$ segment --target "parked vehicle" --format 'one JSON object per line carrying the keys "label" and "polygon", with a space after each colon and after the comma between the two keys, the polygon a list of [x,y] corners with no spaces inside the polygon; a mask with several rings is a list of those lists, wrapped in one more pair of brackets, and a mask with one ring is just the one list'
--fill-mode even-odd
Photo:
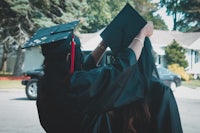
{"label": "parked vehicle", "polygon": [[38,81],[44,74],[42,66],[41,68],[36,69],[29,71],[23,73],[24,76],[27,76],[31,78],[27,80],[22,80],[21,84],[26,86],[25,88],[25,92],[28,99],[32,100],[36,100],[37,98],[37,87],[38,89],[37,84]]}
{"label": "parked vehicle", "polygon": [[[43,69],[41,68],[37,69],[35,69],[31,71],[28,71],[24,73],[25,76],[29,76],[31,78],[28,80],[22,80],[22,84],[26,86],[26,87],[25,91],[28,98],[28,99],[33,100],[35,100],[37,97],[37,83],[40,78],[44,75]],[[181,77],[176,74],[175,74],[167,69],[163,67],[157,67],[158,71],[159,74],[162,81],[174,91],[176,88],[177,87],[181,85]],[[99,66],[103,66],[107,64],[110,64],[114,58],[113,57],[111,52],[107,50],[103,57],[100,63],[99,62]],[[86,55],[91,51],[85,51],[84,54]]]}
{"label": "parked vehicle", "polygon": [[178,75],[172,72],[168,69],[160,66],[157,66],[157,69],[161,80],[174,91],[175,91],[176,87],[181,86],[181,76]]}

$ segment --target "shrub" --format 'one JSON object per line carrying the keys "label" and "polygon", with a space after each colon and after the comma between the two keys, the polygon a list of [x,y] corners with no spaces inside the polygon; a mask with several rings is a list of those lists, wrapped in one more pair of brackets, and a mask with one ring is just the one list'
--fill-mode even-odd
{"label": "shrub", "polygon": [[168,69],[177,74],[181,76],[181,79],[185,81],[189,81],[190,79],[190,75],[186,73],[186,72],[183,67],[179,66],[179,64],[171,64],[173,65],[168,65]]}
{"label": "shrub", "polygon": [[188,61],[187,63],[186,57],[185,55],[186,51],[183,47],[174,40],[171,44],[166,47],[165,48],[165,58],[167,62],[167,64],[171,65],[175,64],[179,64],[179,66],[186,68],[188,65]]}

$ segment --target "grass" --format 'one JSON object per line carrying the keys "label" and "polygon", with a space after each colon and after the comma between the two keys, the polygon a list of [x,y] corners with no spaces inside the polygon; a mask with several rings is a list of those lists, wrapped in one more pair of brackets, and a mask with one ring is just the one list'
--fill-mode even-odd
{"label": "grass", "polygon": [[200,80],[191,80],[189,81],[184,81],[183,80],[182,85],[185,86],[195,89],[196,88],[200,88]]}
{"label": "grass", "polygon": [[23,89],[26,87],[21,84],[21,80],[0,80],[0,89]]}
{"label": "grass", "polygon": [[0,76],[10,76],[14,73],[8,72],[4,72],[0,71]]}
{"label": "grass", "polygon": [[[0,80],[0,89],[24,89],[25,87],[25,86],[21,84],[21,80]],[[184,81],[183,80],[182,85],[185,86],[189,87],[194,89],[199,87],[200,89],[200,80],[189,80],[191,81],[186,81],[188,82]]]}

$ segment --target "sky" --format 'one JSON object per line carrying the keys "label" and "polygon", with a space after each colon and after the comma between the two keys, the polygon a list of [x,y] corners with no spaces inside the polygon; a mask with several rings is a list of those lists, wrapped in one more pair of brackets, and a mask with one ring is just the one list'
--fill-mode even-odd
{"label": "sky", "polygon": [[159,14],[160,14],[162,18],[165,22],[169,29],[170,30],[174,29],[173,28],[173,20],[172,16],[167,16],[166,13],[166,8],[163,8],[159,10],[158,13]]}
{"label": "sky", "polygon": [[[166,13],[166,8],[164,8],[166,7],[162,8],[156,12],[159,14],[160,14],[160,15],[165,22],[169,29],[170,30],[174,29],[173,28],[173,20],[172,16],[167,16]],[[158,2],[161,0],[153,0],[153,2]]]}

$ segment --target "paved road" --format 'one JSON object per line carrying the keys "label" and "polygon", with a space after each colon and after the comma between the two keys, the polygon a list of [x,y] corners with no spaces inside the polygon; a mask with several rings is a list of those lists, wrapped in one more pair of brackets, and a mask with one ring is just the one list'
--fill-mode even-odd
{"label": "paved road", "polygon": [[[0,133],[45,133],[41,126],[40,125],[35,104],[35,101],[33,101],[27,100],[25,93],[23,89],[14,89],[10,90],[4,89],[0,89]],[[200,106],[200,88],[198,89],[191,89],[183,86],[178,88],[177,89],[174,93],[175,97],[176,97],[181,117],[184,133],[199,133],[200,129],[200,112],[199,114]]]}
{"label": "paved road", "polygon": [[35,101],[33,101],[27,100],[25,93],[23,89],[17,90],[16,89],[10,90],[4,90],[0,89],[0,133],[45,133],[41,127],[39,123],[39,121],[35,104],[36,104]]}
{"label": "paved road", "polygon": [[177,100],[177,102],[179,109],[180,114],[183,128],[184,133],[199,133],[200,131],[200,88],[192,89],[185,87],[182,86],[178,88],[177,89],[174,93],[175,96]]}

